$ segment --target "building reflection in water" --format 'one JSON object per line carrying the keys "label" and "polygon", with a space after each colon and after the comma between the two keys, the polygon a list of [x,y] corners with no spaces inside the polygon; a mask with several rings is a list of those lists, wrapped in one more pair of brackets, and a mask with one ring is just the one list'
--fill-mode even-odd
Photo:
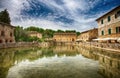
{"label": "building reflection in water", "polygon": [[76,47],[75,46],[71,46],[67,45],[68,46],[63,45],[65,46],[55,46],[54,48],[54,52],[64,52],[62,53],[69,52],[76,52]]}
{"label": "building reflection in water", "polygon": [[117,54],[114,53],[110,54],[99,54],[99,64],[100,62],[99,71],[102,75],[104,75],[105,78],[120,78],[120,54]]}
{"label": "building reflection in water", "polygon": [[26,48],[22,49],[19,49],[17,48],[15,49],[1,49],[0,52],[0,78],[6,78],[6,76],[8,73],[9,68],[10,68],[16,64],[17,64],[22,61],[26,59],[28,59],[32,61],[33,60],[37,59],[41,54],[41,52],[40,51],[33,48],[24,49]]}
{"label": "building reflection in water", "polygon": [[14,64],[14,59],[13,61],[14,55],[14,51],[9,51],[11,52],[4,50],[0,50],[0,78],[6,78],[6,76],[10,67]]}
{"label": "building reflection in water", "polygon": [[85,48],[79,48],[78,46],[78,51],[84,56],[88,58],[95,59],[93,60],[98,60],[99,64],[99,71],[98,72],[103,76],[105,77],[103,78],[120,78],[120,53],[107,51],[102,50],[98,49],[91,48],[87,48],[83,47]]}
{"label": "building reflection in water", "polygon": [[79,54],[85,57],[86,58],[92,59],[99,62],[99,68],[98,73],[99,73],[106,78],[119,78],[120,76],[120,53],[113,52],[100,50],[98,49],[89,48],[74,46],[54,46],[56,47],[48,48],[36,48],[20,49],[16,49],[0,50],[0,78],[6,78],[7,75],[9,70],[12,66],[14,66],[23,61],[30,60],[28,61],[33,61],[38,59],[40,58],[44,58],[44,59],[48,57],[52,57],[57,58],[60,56],[65,57]]}
{"label": "building reflection in water", "polygon": [[78,52],[83,56],[87,58],[93,59],[94,60],[98,60],[99,58],[99,54],[98,56],[97,52],[90,50],[92,49],[86,48],[80,47],[82,48],[78,47],[77,48]]}

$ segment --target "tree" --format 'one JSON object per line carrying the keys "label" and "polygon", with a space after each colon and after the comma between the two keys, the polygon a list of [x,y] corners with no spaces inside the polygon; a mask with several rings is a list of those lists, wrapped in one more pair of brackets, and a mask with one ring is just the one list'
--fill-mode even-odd
{"label": "tree", "polygon": [[59,29],[55,32],[59,33],[63,33],[64,31]]}
{"label": "tree", "polygon": [[22,41],[28,41],[28,36],[27,31],[24,30],[23,27],[17,26],[15,29],[15,39],[17,42]]}
{"label": "tree", "polygon": [[11,20],[10,19],[9,14],[6,8],[5,10],[0,12],[0,22],[1,22],[5,23],[10,24]]}
{"label": "tree", "polygon": [[78,37],[80,34],[80,32],[76,32],[77,34]]}

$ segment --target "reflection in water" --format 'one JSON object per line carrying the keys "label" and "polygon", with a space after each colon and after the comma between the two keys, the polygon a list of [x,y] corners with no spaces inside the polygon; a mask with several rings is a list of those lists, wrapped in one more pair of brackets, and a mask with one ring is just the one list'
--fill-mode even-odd
{"label": "reflection in water", "polygon": [[88,58],[91,58],[96,60],[97,59],[99,63],[99,73],[105,78],[120,78],[120,53],[107,51],[97,49],[91,48],[83,48],[79,49],[80,51],[79,52],[84,56]]}
{"label": "reflection in water", "polygon": [[[52,57],[46,57],[36,60],[32,62],[31,62],[27,60],[23,61],[15,66],[14,66],[11,68],[10,68],[7,78],[14,78],[18,77],[25,78],[49,78],[47,77],[52,78],[81,78],[79,77],[86,78],[101,78],[97,73],[96,68],[97,70],[97,64],[98,64],[95,60],[93,63],[93,61],[89,59],[83,58],[83,56],[79,55],[73,56],[69,56],[59,57],[56,55]],[[28,75],[25,74],[30,74]]]}
{"label": "reflection in water", "polygon": [[120,75],[120,55],[118,54],[112,53],[111,55],[109,52],[105,52],[95,49],[91,49],[78,47],[70,46],[56,46],[52,48],[31,48],[23,49],[25,48],[20,49],[16,49],[0,50],[0,78],[104,78],[102,77],[109,78],[118,78]]}
{"label": "reflection in water", "polygon": [[106,55],[100,54],[99,61],[100,65],[99,69],[101,70],[99,70],[101,74],[105,76],[107,78],[120,78],[120,54],[118,55],[119,54],[114,54],[110,56],[111,55]]}

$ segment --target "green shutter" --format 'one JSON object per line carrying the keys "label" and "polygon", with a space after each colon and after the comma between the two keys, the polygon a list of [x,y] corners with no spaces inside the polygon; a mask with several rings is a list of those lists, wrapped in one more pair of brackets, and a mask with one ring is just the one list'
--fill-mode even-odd
{"label": "green shutter", "polygon": [[116,27],[116,33],[118,33],[118,27]]}
{"label": "green shutter", "polygon": [[101,21],[101,24],[103,24],[103,18]]}
{"label": "green shutter", "polygon": [[108,29],[108,34],[111,34],[111,29]]}
{"label": "green shutter", "polygon": [[108,23],[111,19],[110,16],[108,16]]}
{"label": "green shutter", "polygon": [[102,31],[101,34],[104,35],[104,31]]}

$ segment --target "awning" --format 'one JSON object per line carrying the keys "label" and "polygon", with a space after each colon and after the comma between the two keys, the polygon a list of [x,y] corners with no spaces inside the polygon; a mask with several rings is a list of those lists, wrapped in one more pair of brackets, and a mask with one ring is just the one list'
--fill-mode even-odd
{"label": "awning", "polygon": [[76,41],[80,41],[82,39],[76,39]]}
{"label": "awning", "polygon": [[93,39],[93,41],[102,41],[113,40],[117,40],[119,38],[96,38],[98,39]]}

